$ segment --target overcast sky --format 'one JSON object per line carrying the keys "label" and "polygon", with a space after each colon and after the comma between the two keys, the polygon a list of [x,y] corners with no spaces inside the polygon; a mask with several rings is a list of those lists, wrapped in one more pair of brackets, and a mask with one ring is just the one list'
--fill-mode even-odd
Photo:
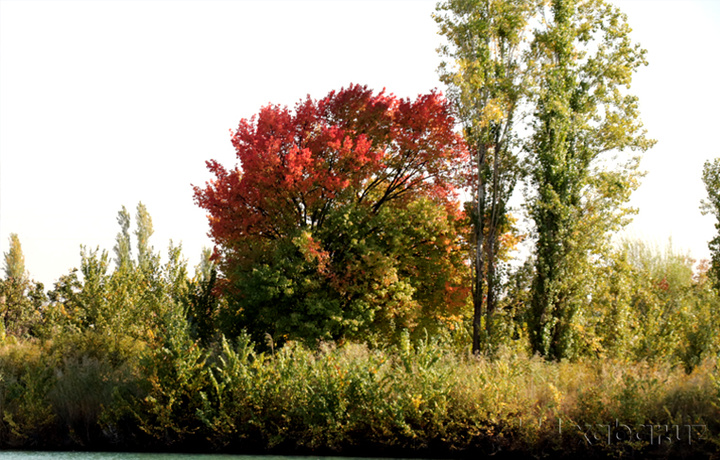
{"label": "overcast sky", "polygon": [[[228,132],[267,103],[292,105],[309,94],[316,99],[353,82],[408,98],[435,88],[444,89],[437,76],[439,36],[433,19],[434,1],[217,1],[0,1],[0,251],[7,252],[9,233],[19,234],[30,275],[50,287],[57,278],[79,264],[79,245],[111,249],[118,230],[116,215],[123,204],[133,213],[137,202],[144,201],[154,221],[153,246],[164,252],[170,240],[183,243],[185,257],[194,265],[203,246],[210,246],[204,212],[193,204],[191,184],[201,185],[211,178],[203,163],[214,158],[229,166],[236,163]],[[664,244],[671,236],[675,248],[689,251],[695,258],[708,257],[707,242],[713,235],[713,218],[700,216],[698,205],[705,192],[700,178],[703,162],[720,155],[717,139],[719,89],[720,2],[628,0],[616,2],[628,15],[634,39],[648,49],[649,66],[639,70],[632,89],[640,98],[642,117],[651,137],[659,141],[645,156],[641,166],[649,172],[631,202],[641,210],[630,229],[633,234]]]}

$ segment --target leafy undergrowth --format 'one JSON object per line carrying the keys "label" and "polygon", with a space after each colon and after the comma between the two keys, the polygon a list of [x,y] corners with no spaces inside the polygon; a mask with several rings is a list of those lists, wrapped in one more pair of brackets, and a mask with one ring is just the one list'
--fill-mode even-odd
{"label": "leafy undergrowth", "polygon": [[156,349],[89,334],[50,343],[10,342],[0,346],[0,447],[55,449],[173,450],[453,457],[469,457],[478,455],[551,457],[584,455],[589,458],[706,456],[717,453],[720,429],[720,384],[716,359],[704,361],[689,374],[681,367],[661,362],[628,362],[616,360],[583,359],[573,362],[550,362],[501,350],[494,358],[459,355],[449,346],[429,339],[412,345],[406,337],[392,349],[371,349],[361,344],[325,344],[314,350],[293,342],[270,352],[259,352],[246,336],[233,341],[222,339],[204,349],[179,332]]}

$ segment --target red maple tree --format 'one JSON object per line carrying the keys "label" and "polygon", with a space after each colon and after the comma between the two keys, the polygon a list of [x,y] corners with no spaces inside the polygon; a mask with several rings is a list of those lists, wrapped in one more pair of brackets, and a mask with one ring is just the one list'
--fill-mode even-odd
{"label": "red maple tree", "polygon": [[[318,100],[304,99],[293,110],[275,105],[264,106],[256,117],[242,120],[231,138],[240,164],[229,170],[214,160],[206,163],[215,178],[203,187],[194,187],[196,204],[207,210],[210,230],[222,271],[237,294],[243,314],[234,318],[244,327],[253,322],[247,318],[252,298],[264,305],[277,305],[277,310],[298,313],[295,323],[313,321],[299,312],[310,309],[307,292],[298,300],[299,287],[285,289],[284,295],[272,286],[282,284],[278,279],[257,281],[259,265],[276,267],[287,280],[298,265],[309,264],[312,269],[302,268],[300,277],[317,276],[323,281],[310,285],[333,292],[333,317],[347,318],[344,314],[359,297],[367,304],[368,296],[348,287],[360,278],[389,276],[389,286],[408,276],[410,299],[404,299],[405,307],[421,298],[417,260],[402,265],[413,254],[426,258],[450,253],[457,240],[453,225],[461,217],[455,189],[462,181],[469,156],[461,137],[454,130],[454,122],[448,102],[435,91],[412,100],[401,99],[383,92],[375,94],[365,86],[352,85]],[[435,235],[388,237],[404,225],[393,218],[420,201],[428,202],[434,219],[445,220],[444,230],[417,222],[412,225],[434,228]],[[455,274],[447,277],[438,289],[456,292]],[[281,335],[288,333],[265,317],[260,325]],[[347,329],[338,325],[328,334],[326,326],[316,336],[343,335]],[[249,290],[258,290],[258,283],[265,286],[266,296],[250,295]],[[374,313],[390,302],[387,295],[374,305]],[[283,265],[294,254],[298,261],[291,268]],[[372,323],[381,315],[373,314],[365,317]],[[359,241],[367,242],[363,248],[356,247]],[[382,258],[383,270],[376,266]]]}

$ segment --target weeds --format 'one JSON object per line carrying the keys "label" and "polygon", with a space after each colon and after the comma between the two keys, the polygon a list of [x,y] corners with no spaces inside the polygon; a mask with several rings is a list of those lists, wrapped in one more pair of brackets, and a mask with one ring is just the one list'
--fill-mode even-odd
{"label": "weeds", "polygon": [[260,352],[245,334],[232,341],[223,338],[204,349],[179,329],[168,332],[175,337],[156,349],[137,347],[135,353],[117,354],[111,341],[107,346],[112,359],[102,359],[102,344],[88,337],[51,343],[11,342],[0,348],[0,441],[3,446],[33,446],[68,437],[71,445],[87,447],[120,444],[126,447],[180,448],[186,446],[219,451],[248,451],[347,453],[362,448],[374,452],[458,453],[529,452],[540,455],[583,452],[612,457],[640,451],[668,455],[675,449],[715,449],[720,430],[720,390],[717,360],[705,359],[689,375],[681,365],[596,359],[550,362],[500,349],[494,357],[458,355],[450,344],[427,338],[412,344],[406,335],[395,349],[372,349],[363,344],[324,344],[313,350],[292,341],[270,353]]}

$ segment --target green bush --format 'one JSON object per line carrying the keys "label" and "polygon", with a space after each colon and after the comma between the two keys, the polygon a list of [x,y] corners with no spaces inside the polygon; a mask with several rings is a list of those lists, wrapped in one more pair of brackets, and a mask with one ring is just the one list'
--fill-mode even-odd
{"label": "green bush", "polygon": [[28,341],[17,343],[12,342],[3,344],[0,350],[0,409],[2,416],[0,423],[0,443],[9,446],[41,446],[50,438],[56,418],[48,395],[54,384],[55,378],[52,367],[45,360],[41,349],[36,343]]}

